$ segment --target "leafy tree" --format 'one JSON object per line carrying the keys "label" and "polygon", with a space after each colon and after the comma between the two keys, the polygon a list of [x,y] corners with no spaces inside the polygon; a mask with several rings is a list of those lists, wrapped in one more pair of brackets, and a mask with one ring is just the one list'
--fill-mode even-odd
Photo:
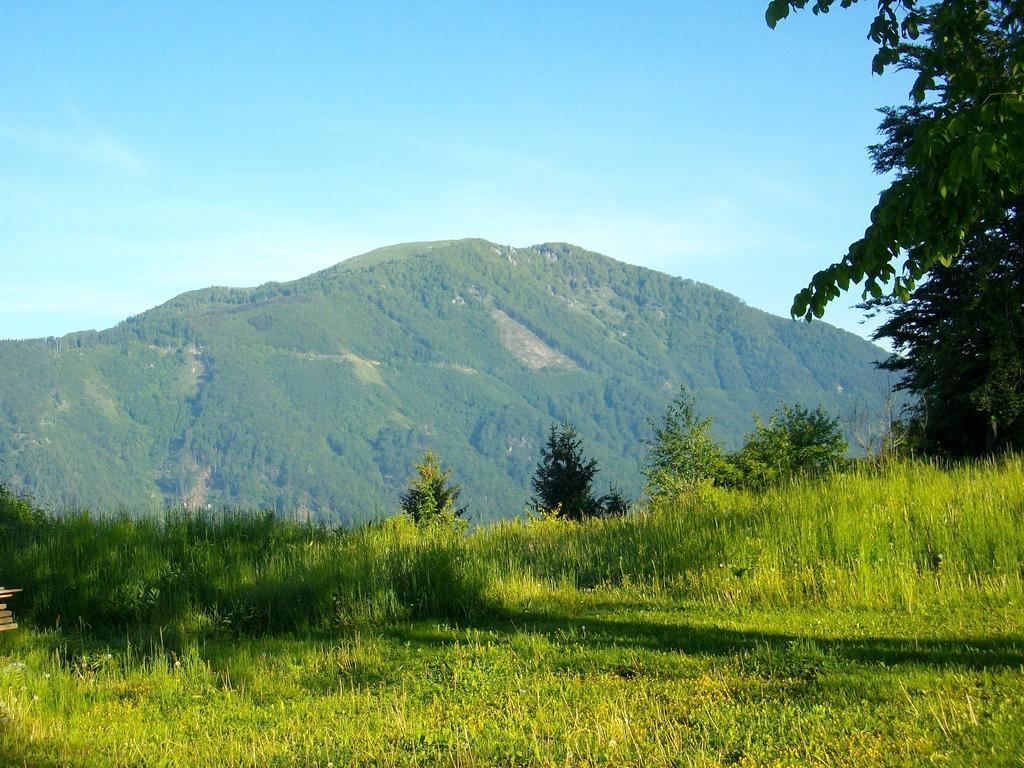
{"label": "leafy tree", "polygon": [[533,476],[532,485],[535,493],[530,502],[534,510],[542,514],[550,514],[568,520],[579,521],[596,516],[624,514],[628,507],[628,501],[614,486],[607,495],[595,499],[592,490],[593,480],[598,470],[597,461],[583,456],[582,441],[572,424],[551,425],[546,443],[541,450],[541,459]]}
{"label": "leafy tree", "polygon": [[[992,452],[998,445],[1019,446],[1022,403],[1022,330],[1024,315],[1021,276],[1024,235],[1019,215],[1022,195],[1004,197],[965,231],[959,259],[948,264],[935,263],[912,295],[877,296],[861,306],[870,311],[888,314],[887,322],[875,332],[875,339],[890,338],[897,353],[882,366],[904,374],[900,387],[919,396],[908,421],[906,435],[915,450],[959,456]],[[902,177],[913,171],[915,140],[935,119],[933,105],[913,104],[901,108],[884,108],[881,126],[884,141],[870,149],[876,172]]]}
{"label": "leafy tree", "polygon": [[[913,114],[898,133],[890,133],[889,148],[899,154],[899,173],[881,194],[863,238],[852,244],[844,258],[814,275],[808,287],[796,294],[792,310],[793,316],[820,317],[826,305],[852,284],[864,283],[865,294],[878,298],[884,295],[882,285],[892,279],[891,294],[906,302],[918,283],[936,264],[949,265],[963,250],[965,239],[985,222],[1001,220],[1008,202],[1024,194],[1024,4],[1019,0],[878,0],[878,11],[868,35],[879,46],[871,67],[880,75],[890,66],[917,73],[904,115]],[[810,6],[815,14],[829,12],[837,0],[770,0],[765,19],[771,28],[793,11]],[[838,0],[838,6],[848,8],[858,0]],[[899,275],[892,263],[904,259]]]}
{"label": "leafy tree", "polygon": [[410,486],[401,496],[402,510],[418,523],[427,523],[442,516],[461,517],[467,508],[455,506],[462,488],[458,485],[449,485],[450,470],[442,470],[439,461],[429,447],[424,454],[423,461],[415,467],[416,473],[410,481]]}
{"label": "leafy tree", "polygon": [[821,474],[841,461],[848,447],[841,434],[837,418],[829,416],[820,406],[812,411],[798,404],[791,406],[783,404],[771,415],[767,424],[755,414],[755,429],[746,439],[744,447],[731,458],[742,474],[742,484],[760,487],[802,474],[811,475]]}
{"label": "leafy tree", "polygon": [[696,415],[694,397],[682,386],[677,396],[668,406],[661,427],[649,422],[654,430],[654,438],[646,441],[648,455],[642,470],[647,480],[647,490],[653,499],[671,497],[689,492],[703,485],[716,484],[729,476],[730,467],[721,448],[709,433],[712,417],[701,419]]}
{"label": "leafy tree", "polygon": [[1000,220],[983,222],[966,240],[962,257],[947,267],[938,266],[908,301],[888,297],[867,302],[863,307],[888,315],[873,336],[890,339],[896,352],[882,367],[904,374],[899,386],[919,396],[913,420],[925,452],[961,456],[989,453],[999,447],[1024,448],[1024,222],[1015,203]]}

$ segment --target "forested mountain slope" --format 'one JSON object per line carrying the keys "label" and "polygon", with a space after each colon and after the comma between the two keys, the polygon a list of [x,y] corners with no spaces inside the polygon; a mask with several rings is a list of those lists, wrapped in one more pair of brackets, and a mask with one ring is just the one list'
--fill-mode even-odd
{"label": "forested mountain slope", "polygon": [[373,251],[297,281],[244,289],[210,288],[187,293],[105,331],[69,334],[60,340],[0,341],[0,480],[48,505],[120,506],[143,510],[168,504],[260,506],[331,522],[352,522],[394,511],[402,487],[427,444],[452,468],[473,516],[485,519],[521,512],[544,433],[553,421],[572,420],[601,466],[599,484],[615,483],[634,495],[640,488],[639,463],[649,418],[658,419],[681,384],[692,389],[702,412],[715,417],[715,434],[732,447],[751,429],[751,412],[769,413],[780,401],[819,405],[838,415],[881,409],[887,379],[871,365],[884,353],[862,339],[819,322],[805,325],[752,309],[722,290],[630,265],[562,243],[515,249],[476,239],[400,245]]}

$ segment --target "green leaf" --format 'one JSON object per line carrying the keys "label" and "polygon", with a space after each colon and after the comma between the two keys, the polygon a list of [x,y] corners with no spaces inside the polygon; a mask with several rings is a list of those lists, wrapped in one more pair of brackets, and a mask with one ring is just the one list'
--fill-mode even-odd
{"label": "green leaf", "polygon": [[807,312],[810,293],[809,289],[803,289],[794,297],[794,301],[791,310],[791,316],[795,318],[804,316]]}
{"label": "green leaf", "polygon": [[765,12],[766,23],[770,28],[774,29],[779,21],[788,17],[790,10],[789,0],[772,0]]}
{"label": "green leaf", "polygon": [[848,290],[850,283],[850,276],[848,267],[844,264],[840,264],[838,269],[836,271],[836,279],[839,286],[843,291]]}

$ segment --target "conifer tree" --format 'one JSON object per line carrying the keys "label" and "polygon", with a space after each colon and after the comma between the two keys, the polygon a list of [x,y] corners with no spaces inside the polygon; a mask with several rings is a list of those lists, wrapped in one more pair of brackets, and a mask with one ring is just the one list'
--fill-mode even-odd
{"label": "conifer tree", "polygon": [[402,511],[407,514],[417,523],[427,523],[441,516],[450,515],[454,518],[462,516],[467,508],[455,506],[461,490],[460,485],[449,485],[450,469],[443,470],[438,459],[430,448],[426,448],[422,462],[415,467],[416,473],[410,481],[410,486],[401,496]]}
{"label": "conifer tree", "polygon": [[592,516],[594,503],[591,491],[594,477],[597,471],[597,461],[585,457],[582,452],[582,441],[571,423],[551,426],[546,444],[541,450],[541,460],[535,472],[532,483],[535,495],[530,501],[535,510],[567,519],[578,521]]}

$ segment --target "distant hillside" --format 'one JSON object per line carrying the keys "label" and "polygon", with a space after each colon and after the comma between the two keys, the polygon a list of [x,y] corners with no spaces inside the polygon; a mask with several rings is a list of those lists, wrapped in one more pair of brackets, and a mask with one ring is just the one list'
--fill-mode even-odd
{"label": "distant hillside", "polygon": [[303,279],[248,289],[211,288],[190,292],[105,331],[70,334],[60,339],[0,343],[0,480],[48,505],[120,506],[142,510],[166,504],[256,506],[303,514],[329,522],[352,522],[395,511],[398,494],[427,444],[453,468],[472,512],[484,519],[521,512],[544,434],[552,421],[572,420],[601,466],[600,484],[615,483],[636,495],[648,417],[658,419],[681,383],[694,390],[701,411],[715,417],[715,433],[733,447],[751,427],[751,411],[767,413],[781,401],[819,405],[837,414],[881,409],[887,381],[872,365],[883,353],[862,339],[819,322],[808,325],[765,314],[716,288],[630,265],[563,243],[512,249],[476,239],[392,246],[354,258]]}

